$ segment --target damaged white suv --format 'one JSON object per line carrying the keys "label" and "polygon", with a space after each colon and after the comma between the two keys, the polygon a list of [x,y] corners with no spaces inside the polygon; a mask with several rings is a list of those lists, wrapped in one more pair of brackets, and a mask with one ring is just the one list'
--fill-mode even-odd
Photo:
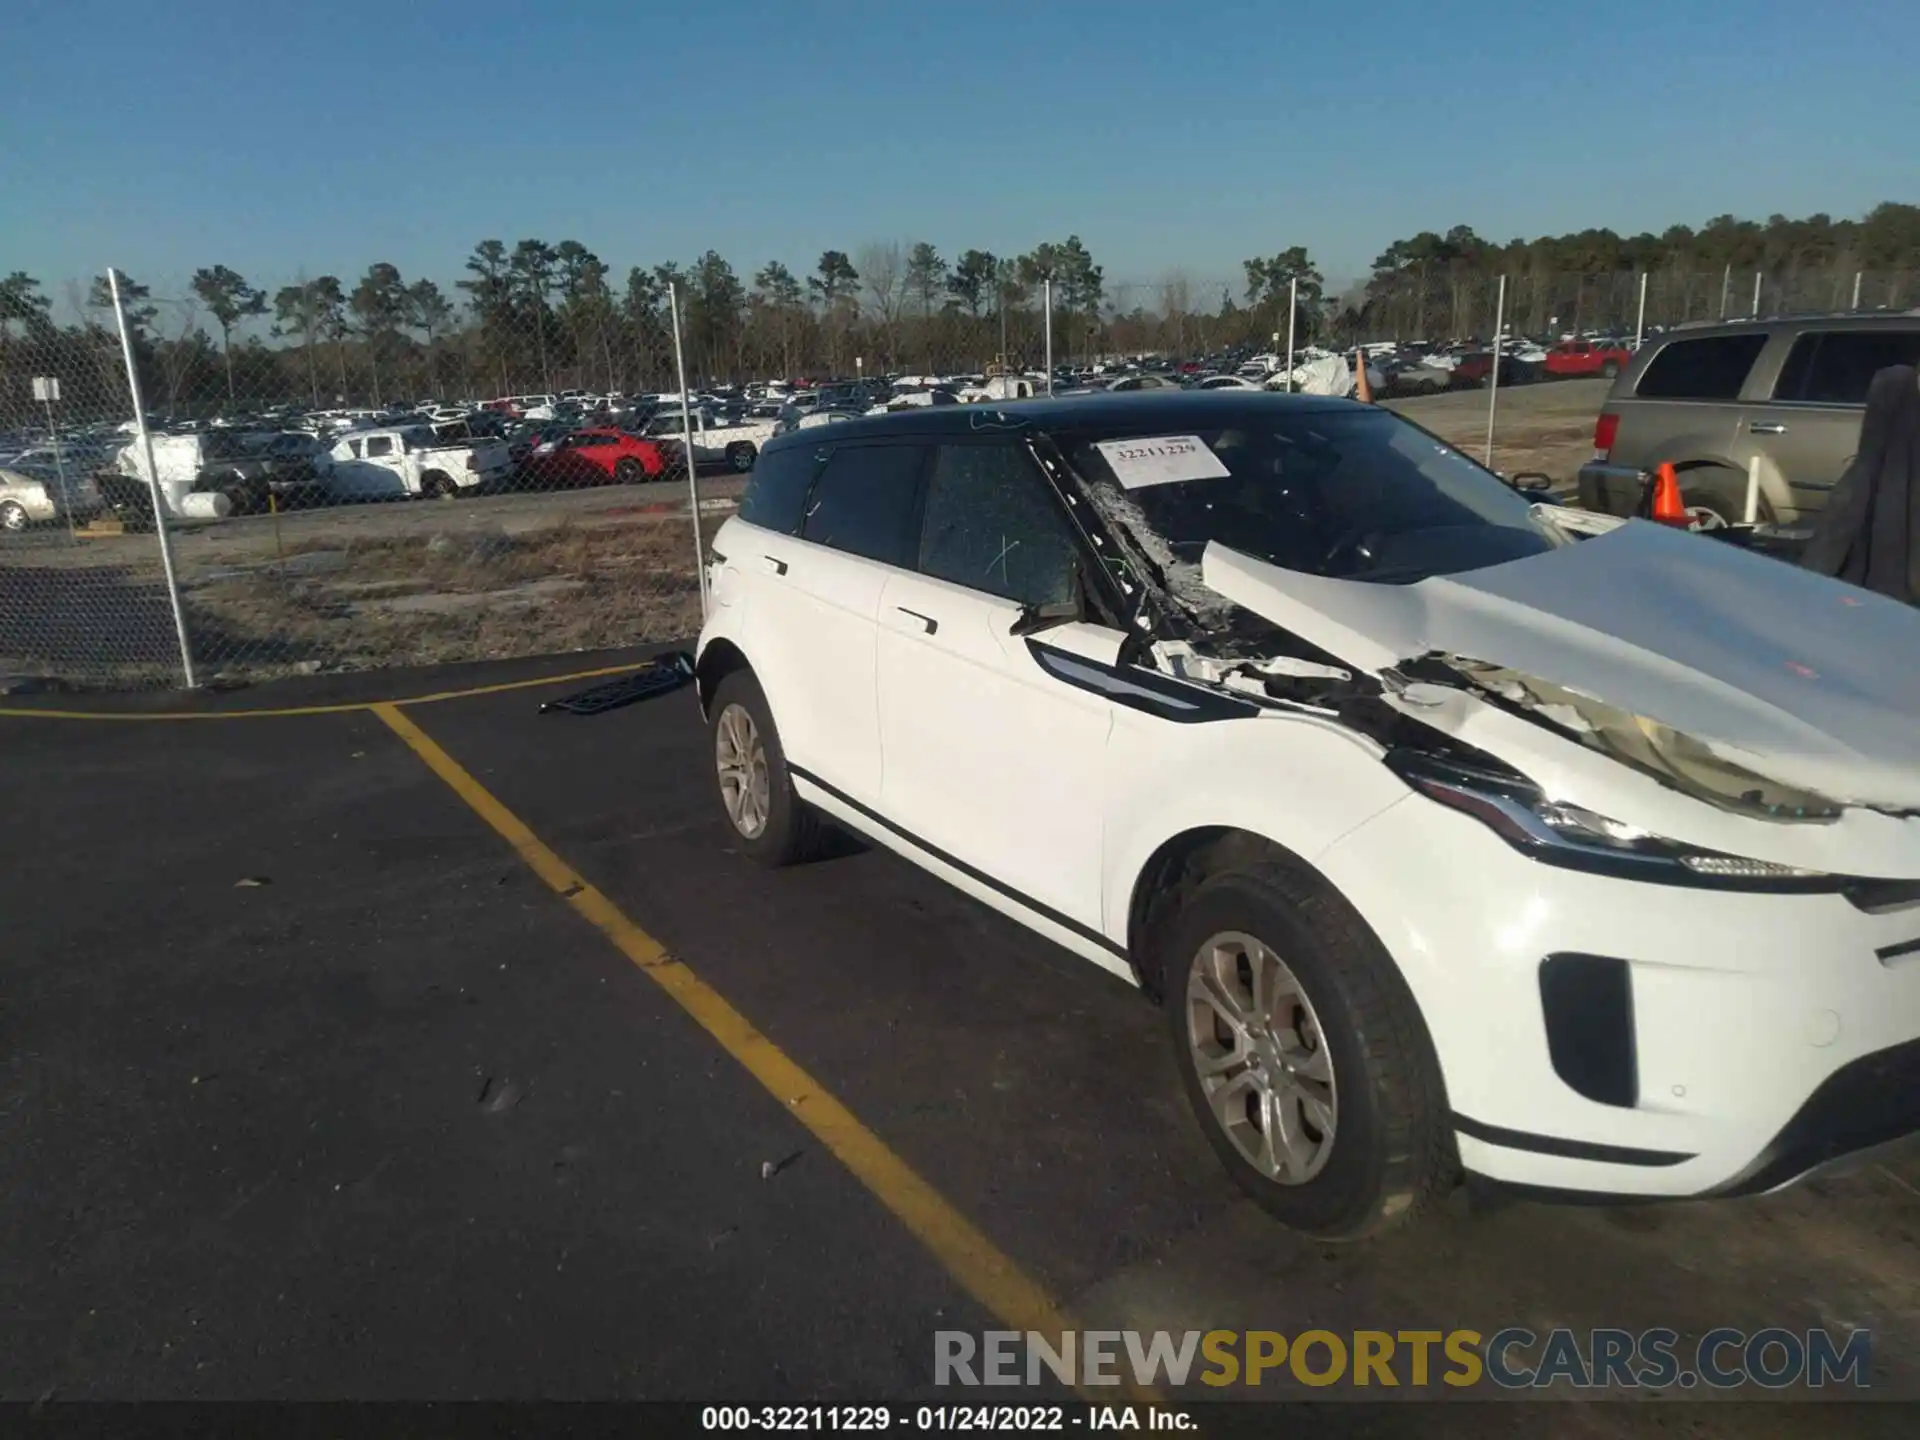
{"label": "damaged white suv", "polygon": [[1534,1190],[1642,1197],[1758,1192],[1920,1129],[1920,612],[1714,539],[1542,505],[1391,412],[1337,400],[1216,391],[932,409],[794,434],[768,446],[710,556],[711,607],[697,661],[724,809],[747,852],[771,864],[800,858],[830,816],[1161,999],[1195,1113],[1230,1172],[1280,1219],[1319,1237],[1355,1237],[1418,1212],[1464,1173]]}

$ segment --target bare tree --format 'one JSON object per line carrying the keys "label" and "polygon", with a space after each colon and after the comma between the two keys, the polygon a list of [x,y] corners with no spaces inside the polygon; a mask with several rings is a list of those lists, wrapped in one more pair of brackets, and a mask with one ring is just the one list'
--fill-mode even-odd
{"label": "bare tree", "polygon": [[907,298],[905,248],[899,240],[867,244],[856,255],[854,261],[875,313],[882,325],[886,344],[886,364],[890,368],[897,350],[895,339],[897,324]]}

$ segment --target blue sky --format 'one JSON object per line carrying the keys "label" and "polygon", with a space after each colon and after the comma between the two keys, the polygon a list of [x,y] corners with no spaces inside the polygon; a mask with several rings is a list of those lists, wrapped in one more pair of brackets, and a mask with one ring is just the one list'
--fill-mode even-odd
{"label": "blue sky", "polygon": [[1177,268],[1197,280],[1238,280],[1242,258],[1305,243],[1330,277],[1354,277],[1394,237],[1463,222],[1500,240],[1598,224],[1629,231],[1732,213],[1856,214],[1880,199],[1920,200],[1920,14],[1911,0],[1552,3],[1542,0],[1360,0],[1350,6],[1160,0],[950,0],[937,4],[574,3],[153,0],[11,0],[0,8],[0,273],[21,267],[55,285],[109,264],[171,290],[197,266],[224,262],[262,285],[329,271],[350,279],[378,259],[449,282],[477,239],[579,238],[617,270],[717,249],[745,276],[773,257],[804,271],[824,248],[926,237],[950,258],[970,245],[1008,255],[1077,231],[1113,281],[1155,282]]}

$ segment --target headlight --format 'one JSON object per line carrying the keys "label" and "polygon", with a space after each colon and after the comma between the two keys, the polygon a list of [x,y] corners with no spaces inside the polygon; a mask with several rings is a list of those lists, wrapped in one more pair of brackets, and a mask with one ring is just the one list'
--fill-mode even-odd
{"label": "headlight", "polygon": [[1549,799],[1536,785],[1514,772],[1441,759],[1418,751],[1394,750],[1385,762],[1415,790],[1439,803],[1476,818],[1515,848],[1544,863],[1656,883],[1751,891],[1834,891],[1843,888],[1844,878],[1817,871],[1702,850],[1675,842],[1576,805]]}

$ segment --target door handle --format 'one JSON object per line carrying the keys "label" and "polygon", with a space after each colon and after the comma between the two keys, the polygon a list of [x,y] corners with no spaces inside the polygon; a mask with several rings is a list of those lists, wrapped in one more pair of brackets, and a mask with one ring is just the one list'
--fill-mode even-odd
{"label": "door handle", "polygon": [[768,572],[777,576],[784,576],[788,570],[788,563],[773,556],[762,556],[763,566]]}
{"label": "door handle", "polygon": [[903,625],[902,629],[917,626],[921,633],[930,634],[937,632],[938,623],[934,618],[904,607],[896,607],[896,613],[910,621],[913,625]]}
{"label": "door handle", "polygon": [[1749,433],[1769,435],[1780,435],[1787,432],[1787,427],[1784,423],[1770,422],[1749,422],[1748,427]]}

